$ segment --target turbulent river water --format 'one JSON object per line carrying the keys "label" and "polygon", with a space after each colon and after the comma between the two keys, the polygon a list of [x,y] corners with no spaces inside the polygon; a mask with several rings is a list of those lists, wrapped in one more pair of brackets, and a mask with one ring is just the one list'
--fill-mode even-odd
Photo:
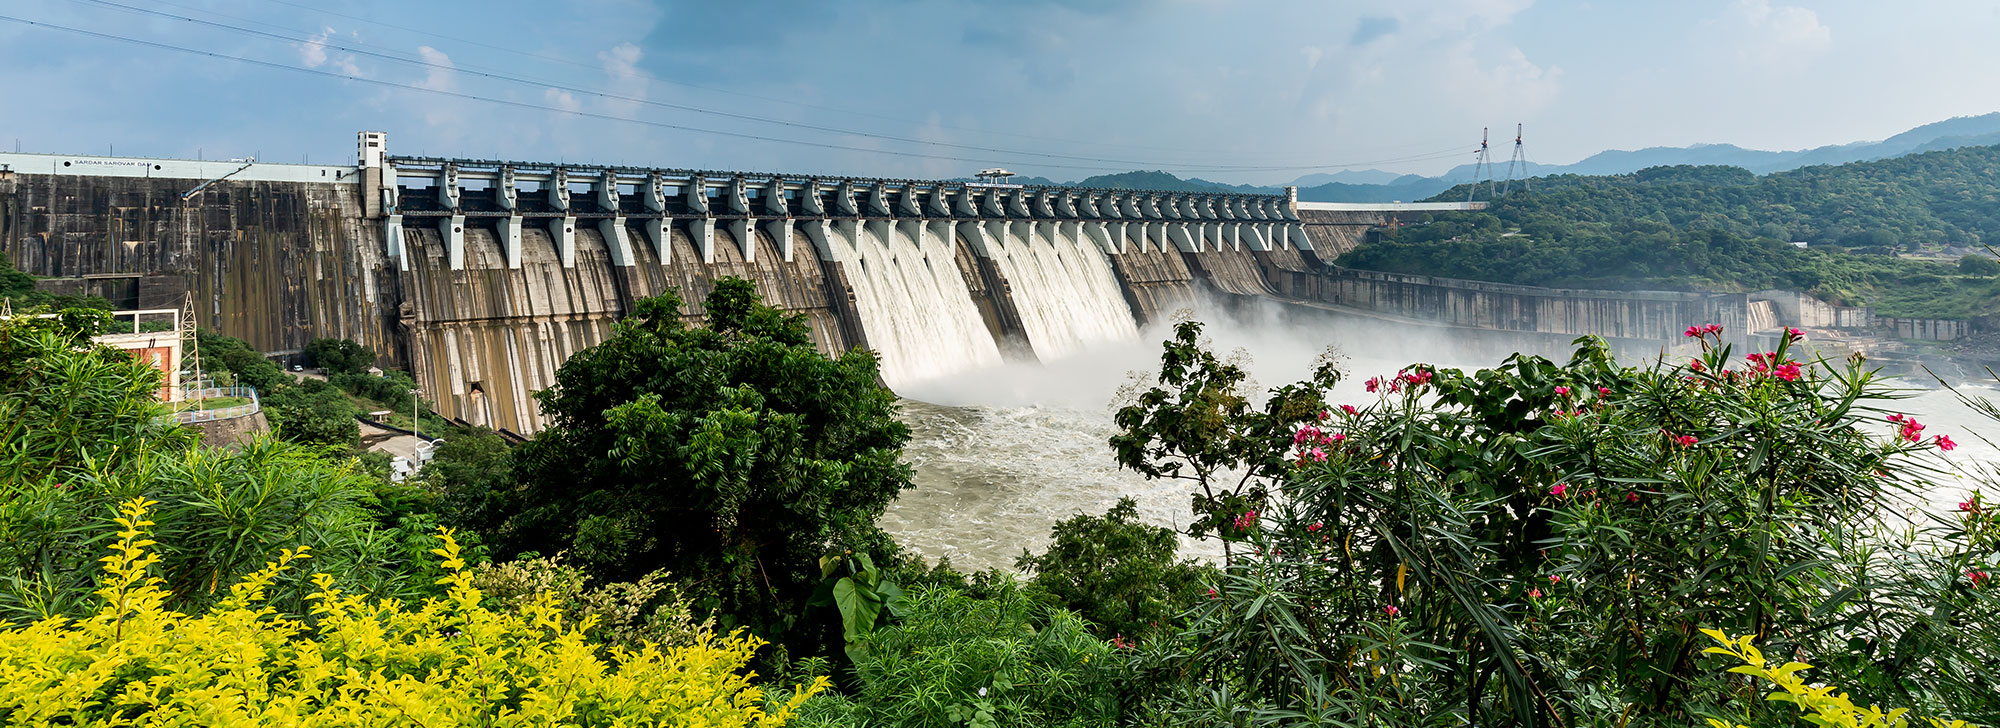
{"label": "turbulent river water", "polygon": [[[1164,328],[1151,328],[1128,340],[1086,349],[1053,362],[990,367],[903,387],[903,417],[914,433],[905,455],[915,470],[916,488],[905,492],[886,512],[881,525],[900,542],[932,561],[947,556],[958,569],[1010,568],[1024,550],[1042,550],[1052,524],[1079,513],[1102,514],[1122,496],[1135,498],[1142,519],[1179,530],[1189,519],[1190,489],[1179,481],[1151,481],[1117,467],[1106,442],[1112,433],[1112,402],[1132,373],[1155,370]],[[1364,324],[1301,326],[1268,318],[1229,318],[1205,314],[1209,337],[1217,351],[1246,353],[1252,374],[1264,388],[1300,379],[1329,344],[1343,354],[1348,379],[1333,395],[1339,402],[1365,402],[1359,381],[1418,361],[1468,368],[1498,363],[1459,354],[1451,342]],[[2000,461],[2000,450],[1978,435],[2000,430],[1944,390],[1927,390],[1893,404],[1896,410],[1912,413],[1927,424],[1926,434],[1947,434],[1962,445],[1948,457],[1947,465],[1979,467]],[[1973,484],[1971,475],[1942,474],[1909,508],[1913,515],[1952,509]],[[1200,558],[1219,557],[1220,547],[1183,538],[1183,553]],[[2000,399],[2000,390],[1960,387],[1964,393]]]}

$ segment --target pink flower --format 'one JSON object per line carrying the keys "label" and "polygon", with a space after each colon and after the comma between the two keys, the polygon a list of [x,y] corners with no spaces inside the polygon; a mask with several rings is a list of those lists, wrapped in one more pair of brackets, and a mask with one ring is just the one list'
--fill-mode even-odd
{"label": "pink flower", "polygon": [[1551,488],[1551,494],[1557,497],[1563,497],[1568,489],[1568,485],[1565,483],[1558,483]]}
{"label": "pink flower", "polygon": [[1335,433],[1328,438],[1328,442],[1338,442],[1343,441],[1348,437],[1343,433]]}
{"label": "pink flower", "polygon": [[1943,451],[1950,451],[1956,448],[1958,445],[1947,436],[1940,435],[1935,438],[1936,445]]}
{"label": "pink flower", "polygon": [[1801,369],[1799,365],[1795,363],[1789,363],[1776,367],[1773,372],[1773,376],[1786,381],[1795,381],[1800,377]]}
{"label": "pink flower", "polygon": [[1327,420],[1330,416],[1330,411],[1322,410],[1318,415],[1317,419],[1321,421]]}
{"label": "pink flower", "polygon": [[1696,372],[1705,372],[1705,366],[1699,359],[1690,361],[1690,368]]}
{"label": "pink flower", "polygon": [[1701,336],[1704,332],[1700,326],[1695,326],[1691,325],[1684,333],[1684,337],[1693,338]]}
{"label": "pink flower", "polygon": [[1893,423],[1899,423],[1904,421],[1905,415],[1899,414],[1892,414],[1887,417],[1887,421]]}
{"label": "pink flower", "polygon": [[1566,397],[1569,396],[1571,389],[1566,386],[1558,386],[1554,388],[1555,395],[1562,397]]}
{"label": "pink flower", "polygon": [[1400,611],[1395,605],[1386,605],[1383,611],[1390,617],[1396,617]]}
{"label": "pink flower", "polygon": [[1989,577],[1988,573],[1981,571],[1969,571],[1966,575],[1971,582],[1974,588],[1982,588]]}
{"label": "pink flower", "polygon": [[1906,417],[1900,420],[1901,426],[1899,434],[1904,440],[1914,443],[1922,440],[1922,432],[1926,427],[1913,417]]}
{"label": "pink flower", "polygon": [[1718,334],[1722,332],[1723,327],[1717,324],[1708,324],[1702,328],[1704,333],[1711,334]]}
{"label": "pink flower", "polygon": [[1308,525],[1306,529],[1310,532],[1315,532],[1324,528],[1323,522],[1315,522]]}
{"label": "pink flower", "polygon": [[1327,458],[1326,453],[1319,447],[1314,447],[1305,453],[1316,462],[1324,462]]}
{"label": "pink flower", "polygon": [[1636,502],[1640,500],[1640,495],[1636,492],[1628,492],[1626,499],[1629,502]]}
{"label": "pink flower", "polygon": [[1551,584],[1556,584],[1561,582],[1562,578],[1560,575],[1551,575],[1547,576]]}
{"label": "pink flower", "polygon": [[1980,510],[1978,505],[1974,500],[1961,501],[1958,507],[1958,511],[1963,512],[1969,512],[1976,513]]}
{"label": "pink flower", "polygon": [[1534,598],[1539,598],[1543,596],[1542,592],[1538,588],[1534,588],[1528,593],[1529,597]]}
{"label": "pink flower", "polygon": [[1381,382],[1381,377],[1374,377],[1364,381],[1364,387],[1367,392],[1372,393],[1377,392]]}
{"label": "pink flower", "polygon": [[1610,388],[1601,386],[1596,389],[1600,396],[1608,397],[1611,393]]}
{"label": "pink flower", "polygon": [[1349,416],[1354,416],[1358,415],[1358,410],[1354,406],[1347,404],[1343,404],[1339,406],[1345,414]]}
{"label": "pink flower", "polygon": [[1806,337],[1805,332],[1796,328],[1787,327],[1785,330],[1785,336],[1788,341],[1803,341]]}
{"label": "pink flower", "polygon": [[1213,588],[1207,589],[1207,596],[1212,599],[1217,598],[1218,594],[1217,590]]}

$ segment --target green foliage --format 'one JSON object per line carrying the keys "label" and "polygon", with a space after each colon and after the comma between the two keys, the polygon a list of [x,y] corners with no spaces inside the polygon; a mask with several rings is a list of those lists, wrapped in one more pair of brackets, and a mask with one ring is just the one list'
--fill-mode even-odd
{"label": "green foliage", "polygon": [[15,313],[28,313],[36,309],[51,311],[62,311],[68,309],[80,309],[111,310],[109,301],[99,296],[81,296],[62,294],[54,294],[37,290],[34,277],[15,268],[10,260],[0,255],[0,298],[10,302]]}
{"label": "green foliage", "polygon": [[[1159,687],[1154,710],[1188,726],[1280,722],[1320,725],[1578,725],[1615,715],[1620,725],[1685,725],[1727,690],[1695,668],[1697,627],[1708,624],[1770,635],[1781,650],[1839,654],[1854,649],[1828,629],[1868,630],[1864,645],[1926,638],[1936,605],[1962,587],[1929,568],[1909,578],[1870,559],[1879,541],[1864,527],[1906,494],[1912,454],[1933,446],[1927,435],[1878,441],[1868,434],[1886,390],[1856,364],[1789,364],[1788,344],[1739,368],[1726,349],[1712,348],[1695,364],[1635,369],[1619,366],[1597,341],[1586,339],[1567,365],[1517,355],[1495,368],[1469,373],[1420,365],[1368,382],[1383,397],[1370,407],[1261,420],[1262,433],[1281,425],[1293,432],[1247,462],[1291,461],[1289,468],[1259,472],[1269,497],[1250,501],[1215,533],[1235,542],[1211,599],[1202,600],[1189,627],[1141,662]],[[1206,399],[1152,397],[1121,417],[1120,451],[1138,441],[1159,452],[1200,452],[1214,430],[1171,430],[1153,425],[1203,419]],[[1901,663],[1876,662],[1882,683],[1915,695],[1923,685],[1990,685],[1976,647],[1904,655]],[[1196,337],[1186,332],[1168,344],[1163,380],[1228,381],[1229,366],[1189,350]],[[1266,412],[1296,412],[1280,405],[1314,391],[1311,381],[1275,393]],[[1213,519],[1205,494],[1196,494],[1196,518]],[[1940,678],[1950,670],[1974,671],[1971,677]]]}
{"label": "green foliage", "polygon": [[1172,530],[1138,521],[1136,502],[1125,496],[1102,517],[1079,514],[1051,528],[1052,543],[1042,555],[1022,554],[1015,567],[1034,576],[1032,581],[1095,627],[1098,637],[1125,642],[1139,642],[1179,627],[1178,616],[1193,605],[1214,571],[1190,560],[1176,560],[1179,540]]}
{"label": "green foliage", "polygon": [[680,302],[672,295],[641,300],[608,340],[571,357],[558,372],[555,386],[537,396],[553,425],[515,452],[515,474],[523,481],[512,517],[498,535],[508,551],[567,552],[602,578],[623,580],[663,568],[691,581],[690,595],[702,609],[717,609],[727,624],[745,624],[761,635],[782,636],[795,625],[821,578],[817,560],[853,535],[866,535],[890,499],[909,485],[909,469],[897,457],[909,431],[894,418],[894,395],[878,385],[873,355],[859,350],[831,360],[816,351],[801,320],[758,302],[750,282],[724,278],[707,300],[708,328],[690,328],[682,323]]}
{"label": "green foliage", "polygon": [[340,339],[317,338],[310,341],[304,350],[310,365],[322,368],[328,376],[342,374],[361,374],[374,364],[376,353],[352,340]]}
{"label": "green foliage", "polygon": [[1120,465],[1147,476],[1190,481],[1201,489],[1194,496],[1191,536],[1214,534],[1233,537],[1238,516],[1261,506],[1271,495],[1267,484],[1286,470],[1283,446],[1292,438],[1291,427],[1321,411],[1323,392],[1338,380],[1339,374],[1328,359],[1317,363],[1312,380],[1276,389],[1261,410],[1254,407],[1247,387],[1248,375],[1240,363],[1219,358],[1202,346],[1199,321],[1178,322],[1173,338],[1165,342],[1157,385],[1137,394],[1132,403],[1119,409],[1113,420],[1121,432],[1109,440]]}
{"label": "green foliage", "polygon": [[[1350,267],[1531,285],[1565,287],[1698,289],[1736,291],[1784,288],[1806,291],[1837,304],[1871,306],[1885,316],[1968,318],[2000,311],[2000,287],[1989,273],[1960,272],[1947,263],[1889,257],[1900,250],[2000,243],[2000,147],[1970,147],[1871,162],[1805,168],[1758,177],[1729,167],[1662,167],[1609,176],[1562,175],[1535,179],[1532,190],[1495,199],[1485,212],[1450,216],[1393,231],[1340,257],[1339,263]],[[1441,193],[1437,200],[1465,200],[1464,188]],[[1809,250],[1792,247],[1790,241],[1810,242]]]}
{"label": "green foliage", "polygon": [[242,339],[210,333],[200,333],[196,342],[205,375],[216,378],[218,384],[254,387],[266,398],[279,389],[292,383],[294,379],[277,365],[252,348]]}
{"label": "green foliage", "polygon": [[703,643],[711,634],[712,621],[696,621],[665,572],[652,572],[635,581],[591,586],[589,576],[580,568],[564,563],[560,557],[536,557],[474,567],[471,580],[497,612],[526,615],[544,601],[560,609],[565,618],[592,640],[609,648],[639,651],[647,642],[664,647],[682,647]]}
{"label": "green foliage", "polygon": [[323,380],[303,379],[277,387],[261,395],[267,419],[276,433],[285,440],[303,444],[352,448],[359,444],[358,422],[354,419],[356,407],[343,393]]}
{"label": "green foliage", "polygon": [[345,372],[331,375],[327,380],[337,388],[347,393],[394,409],[399,406],[403,410],[408,410],[410,405],[410,391],[417,388],[415,383],[406,372],[391,370],[379,376],[356,372]]}
{"label": "green foliage", "polygon": [[359,444],[359,425],[353,417],[358,413],[353,403],[336,388],[321,380],[296,378],[252,348],[242,339],[203,332],[198,338],[198,347],[206,374],[220,384],[235,384],[252,387],[258,391],[266,419],[280,438],[301,444],[353,448]]}
{"label": "green foliage", "polygon": [[[269,552],[311,545],[351,584],[383,594],[430,590],[428,581],[414,584],[400,574],[410,556],[430,547],[410,548],[401,528],[428,529],[414,509],[392,507],[398,492],[361,473],[355,465],[328,459],[320,450],[264,439],[231,451],[198,447],[193,432],[178,426],[155,399],[160,374],[120,351],[80,345],[82,333],[49,318],[0,321],[0,376],[8,377],[0,400],[0,502],[0,614],[33,617],[80,613],[91,587],[91,556],[109,535],[104,522],[114,503],[140,495],[160,503],[153,516],[174,545],[157,553],[170,605],[201,606],[217,598],[217,591],[257,568]],[[302,610],[297,583],[281,595],[286,604]]]}
{"label": "green foliage", "polygon": [[867,637],[869,648],[855,663],[859,687],[850,700],[833,696],[816,698],[803,707],[796,725],[805,728],[881,726],[965,726],[969,728],[1024,726],[1079,728],[1115,725],[1120,715],[1120,691],[1130,677],[1121,651],[1095,638],[1077,616],[1030,598],[1008,580],[992,596],[980,599],[950,588],[919,587],[907,596],[904,620]]}
{"label": "green foliage", "polygon": [[1976,255],[1967,255],[1960,258],[1958,262],[1959,272],[1971,276],[1977,276],[1992,277],[2000,274],[2000,262],[1992,258]]}
{"label": "green foliage", "polygon": [[64,316],[49,319],[21,317],[0,320],[0,443],[0,478],[35,483],[76,469],[117,469],[146,454],[133,444],[143,442],[162,447],[185,446],[193,436],[179,428],[155,396],[162,383],[160,373],[120,351],[89,345],[89,339],[108,319],[99,312],[71,308]]}
{"label": "green foliage", "polygon": [[509,515],[506,509],[515,484],[511,447],[507,441],[490,428],[456,428],[447,434],[419,475],[419,481],[427,489],[439,495],[439,512],[444,514],[446,525],[483,534],[496,532]]}
{"label": "green foliage", "polygon": [[887,578],[866,553],[850,554],[841,557],[829,556],[821,559],[822,583],[808,602],[809,606],[834,608],[839,615],[846,654],[850,660],[857,660],[866,653],[869,640],[877,629],[901,614],[904,593],[900,585]]}

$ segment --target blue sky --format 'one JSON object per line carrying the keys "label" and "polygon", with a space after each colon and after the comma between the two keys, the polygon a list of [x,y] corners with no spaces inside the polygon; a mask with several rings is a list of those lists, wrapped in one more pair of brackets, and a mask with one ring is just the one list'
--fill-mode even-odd
{"label": "blue sky", "polygon": [[1059,179],[1148,167],[1224,181],[1270,183],[1352,165],[1431,174],[1467,161],[1482,126],[1491,126],[1503,161],[1514,122],[1526,123],[1530,158],[1565,164],[1603,149],[1718,142],[1781,150],[1880,138],[1941,118],[1999,111],[2000,3],[1761,0],[1650,2],[1507,0],[1228,2],[1221,0],[892,0],[743,2],[440,0],[17,0],[0,4],[1,16],[261,61],[258,65],[0,20],[0,60],[9,70],[0,116],[0,142],[29,151],[216,158],[258,153],[265,161],[351,161],[356,130],[387,130],[393,153],[894,176],[958,176],[991,164]]}

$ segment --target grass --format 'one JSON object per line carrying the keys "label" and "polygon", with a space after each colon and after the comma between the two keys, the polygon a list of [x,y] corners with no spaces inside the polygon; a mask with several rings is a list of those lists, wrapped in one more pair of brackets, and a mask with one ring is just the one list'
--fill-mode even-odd
{"label": "grass", "polygon": [[251,404],[253,400],[243,397],[212,397],[199,399],[189,399],[173,403],[174,409],[180,411],[215,410],[223,409]]}

